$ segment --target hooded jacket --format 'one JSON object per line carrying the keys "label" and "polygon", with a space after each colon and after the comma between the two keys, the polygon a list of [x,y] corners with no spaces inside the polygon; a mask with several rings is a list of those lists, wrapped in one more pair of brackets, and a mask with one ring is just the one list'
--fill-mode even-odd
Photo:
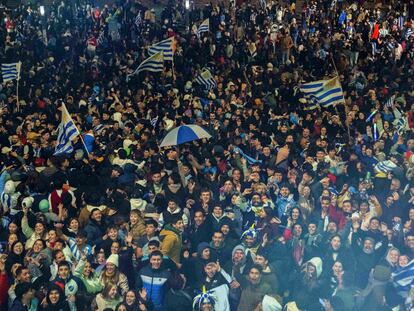
{"label": "hooded jacket", "polygon": [[161,242],[161,252],[171,258],[175,263],[180,264],[180,257],[181,253],[182,243],[181,233],[171,225],[167,225],[160,233],[159,237]]}

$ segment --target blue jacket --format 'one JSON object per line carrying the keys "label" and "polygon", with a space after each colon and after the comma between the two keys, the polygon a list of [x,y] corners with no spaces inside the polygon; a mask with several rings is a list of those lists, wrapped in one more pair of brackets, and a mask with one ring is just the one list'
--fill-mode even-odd
{"label": "blue jacket", "polygon": [[155,310],[163,310],[163,302],[165,294],[167,291],[165,287],[167,281],[170,275],[169,271],[165,269],[160,269],[156,270],[152,269],[150,265],[143,267],[139,273],[138,287],[142,287],[146,289],[147,293],[147,298],[153,303]]}

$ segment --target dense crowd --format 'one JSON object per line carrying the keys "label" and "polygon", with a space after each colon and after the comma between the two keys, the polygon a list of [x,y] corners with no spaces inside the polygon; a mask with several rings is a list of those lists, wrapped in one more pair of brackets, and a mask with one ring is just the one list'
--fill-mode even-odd
{"label": "dense crowd", "polygon": [[[216,311],[413,310],[414,255],[414,1],[354,2],[305,0],[299,9],[294,2],[261,1],[257,6],[243,0],[197,8],[172,1],[159,13],[132,0],[99,7],[88,1],[57,2],[41,10],[34,2],[6,12],[1,22],[0,63],[22,62],[20,80],[3,83],[0,89],[0,217],[0,310],[25,311],[47,310],[184,311],[191,310]],[[298,89],[301,83],[325,79],[339,75],[346,102],[328,107],[313,107]],[[166,61],[163,73],[144,72],[126,79],[148,55],[147,47],[174,35],[176,44],[174,62]],[[158,147],[168,130],[185,123],[203,126],[213,137],[166,148]],[[63,102],[81,134],[73,142],[73,153],[55,154]],[[218,86],[208,90],[194,81],[204,68],[209,68]],[[197,35],[195,27],[208,17],[211,31]]]}

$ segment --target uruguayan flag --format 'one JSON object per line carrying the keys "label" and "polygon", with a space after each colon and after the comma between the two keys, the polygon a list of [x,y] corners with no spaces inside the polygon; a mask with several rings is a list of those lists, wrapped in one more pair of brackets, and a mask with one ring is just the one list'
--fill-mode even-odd
{"label": "uruguayan flag", "polygon": [[78,130],[69,113],[65,105],[62,103],[62,120],[59,126],[58,139],[58,144],[55,149],[55,154],[65,153],[69,153],[73,152],[72,140],[79,135]]}
{"label": "uruguayan flag", "polygon": [[391,108],[392,108],[393,105],[396,97],[395,93],[394,95],[393,95],[385,102],[385,106]]}
{"label": "uruguayan flag", "polygon": [[199,74],[195,81],[200,85],[205,87],[203,88],[207,91],[217,87],[217,84],[215,80],[210,71],[211,70],[205,69]]}
{"label": "uruguayan flag", "polygon": [[413,280],[414,282],[414,260],[412,260],[407,265],[397,270],[396,272],[392,273],[392,277],[394,286],[397,290],[397,291],[402,297],[406,298],[410,289],[413,284],[414,286]]}
{"label": "uruguayan flag", "polygon": [[127,76],[127,81],[129,80],[131,76],[136,75],[143,71],[158,72],[162,72],[164,68],[163,61],[164,61],[163,52],[159,52],[155,54],[144,60],[133,73]]}
{"label": "uruguayan flag", "polygon": [[344,103],[344,98],[343,93],[338,77],[333,78],[328,80],[321,80],[300,85],[300,89],[310,106],[318,105],[322,107],[328,107],[336,103]]}
{"label": "uruguayan flag", "polygon": [[210,28],[209,30],[209,19],[207,19],[203,21],[200,25],[197,30],[197,36],[200,37],[202,33],[207,32],[209,32]]}
{"label": "uruguayan flag", "polygon": [[164,60],[167,61],[173,61],[173,57],[175,49],[175,41],[174,37],[171,37],[167,39],[159,42],[153,45],[148,48],[148,54],[151,56],[159,52],[163,52]]}
{"label": "uruguayan flag", "polygon": [[21,62],[17,62],[19,63],[12,63],[2,64],[1,66],[3,82],[7,82],[15,79],[18,80],[20,79],[20,74]]}

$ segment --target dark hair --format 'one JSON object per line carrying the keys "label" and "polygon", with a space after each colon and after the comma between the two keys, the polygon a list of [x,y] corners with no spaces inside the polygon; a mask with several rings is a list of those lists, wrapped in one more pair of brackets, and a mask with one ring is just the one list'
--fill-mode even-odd
{"label": "dark hair", "polygon": [[257,269],[260,273],[261,275],[263,270],[261,266],[257,264],[253,264],[249,269],[249,273],[252,269]]}
{"label": "dark hair", "polygon": [[150,240],[148,243],[148,247],[150,246],[154,246],[159,248],[160,246],[160,242],[157,240]]}
{"label": "dark hair", "polygon": [[167,282],[168,287],[174,289],[174,290],[178,290],[182,289],[185,283],[184,279],[183,279],[179,273],[175,272],[176,273],[172,273],[168,279]]}
{"label": "dark hair", "polygon": [[58,264],[58,268],[63,267],[61,266],[65,266],[69,268],[70,270],[70,265],[68,261],[65,260],[63,261]]}
{"label": "dark hair", "polygon": [[144,221],[146,222],[145,223],[146,227],[148,225],[153,225],[156,229],[158,226],[158,222],[153,219],[148,219]]}
{"label": "dark hair", "polygon": [[24,294],[28,292],[29,290],[33,289],[32,284],[28,282],[21,282],[23,283],[18,283],[15,288],[16,299],[21,300]]}
{"label": "dark hair", "polygon": [[159,256],[159,257],[163,258],[163,255],[161,251],[157,250],[153,252],[149,255],[149,259],[150,259],[155,256]]}

